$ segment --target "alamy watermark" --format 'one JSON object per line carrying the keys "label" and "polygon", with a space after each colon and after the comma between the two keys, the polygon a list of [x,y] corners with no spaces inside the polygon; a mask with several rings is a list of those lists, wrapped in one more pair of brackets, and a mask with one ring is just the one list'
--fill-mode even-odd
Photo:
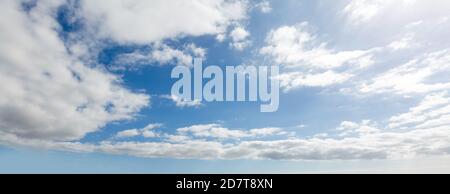
{"label": "alamy watermark", "polygon": [[279,107],[279,95],[280,85],[278,79],[271,79],[279,76],[279,66],[225,66],[225,74],[223,69],[218,66],[207,66],[204,70],[202,59],[195,58],[193,66],[193,76],[190,68],[185,66],[177,66],[172,70],[171,77],[178,80],[174,84],[171,91],[172,95],[180,98],[186,101],[227,102],[261,102],[260,112],[276,112]]}

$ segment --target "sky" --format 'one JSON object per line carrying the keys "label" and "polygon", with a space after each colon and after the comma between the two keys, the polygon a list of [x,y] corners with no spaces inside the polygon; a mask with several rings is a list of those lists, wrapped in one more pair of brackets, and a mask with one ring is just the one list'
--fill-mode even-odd
{"label": "sky", "polygon": [[[450,2],[407,0],[285,0],[281,1],[259,0],[99,0],[1,0],[0,8],[0,173],[303,173],[356,173],[360,172],[439,173],[450,172],[450,76]],[[178,80],[171,78],[172,69],[178,66],[192,67],[193,58],[202,58],[204,66],[279,66],[280,74],[271,78],[280,84],[280,103],[277,112],[260,113],[260,102],[210,102],[185,100],[171,94],[172,85]]]}

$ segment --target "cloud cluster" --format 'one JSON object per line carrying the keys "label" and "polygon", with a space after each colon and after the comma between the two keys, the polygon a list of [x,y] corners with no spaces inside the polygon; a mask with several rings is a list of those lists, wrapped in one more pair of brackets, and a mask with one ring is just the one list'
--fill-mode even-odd
{"label": "cloud cluster", "polygon": [[[120,61],[129,64],[152,62],[162,64],[173,63],[187,65],[191,63],[192,57],[205,57],[205,50],[192,44],[184,45],[182,50],[160,43],[167,39],[173,39],[190,36],[213,35],[226,32],[232,23],[237,23],[247,16],[247,1],[231,0],[196,0],[192,1],[176,0],[165,1],[129,0],[72,1],[58,0],[23,1],[4,0],[0,4],[0,25],[2,29],[0,39],[0,81],[5,84],[0,85],[0,132],[21,138],[27,138],[45,140],[66,141],[79,140],[89,133],[96,132],[110,122],[132,119],[144,107],[150,106],[150,95],[132,91],[123,86],[120,77],[105,70],[96,60],[99,48],[103,46],[102,41],[126,45],[152,45],[152,53],[133,53],[120,57]],[[61,24],[58,19],[60,8],[65,8],[68,14],[64,16],[67,24]],[[77,23],[77,28],[66,30],[67,26]]]}
{"label": "cloud cluster", "polygon": [[[350,23],[361,26],[377,25],[390,30],[382,31],[373,37],[385,36],[391,31],[402,32],[382,40],[387,45],[378,48],[340,51],[315,35],[308,23],[275,28],[268,33],[264,47],[257,50],[282,66],[282,73],[278,78],[286,91],[304,87],[328,87],[346,83],[357,93],[369,95],[383,94],[413,96],[421,102],[408,110],[390,117],[384,123],[365,120],[360,122],[344,121],[335,129],[307,137],[297,137],[289,134],[287,129],[272,127],[249,129],[231,129],[219,124],[196,125],[179,128],[170,133],[155,131],[162,124],[151,124],[141,129],[130,129],[119,132],[114,138],[99,142],[81,143],[80,139],[112,122],[131,119],[143,108],[150,105],[150,96],[126,88],[119,77],[107,71],[94,61],[90,61],[85,58],[95,58],[89,40],[111,42],[126,45],[151,46],[150,51],[138,51],[118,56],[117,63],[131,65],[152,63],[189,65],[194,57],[205,57],[206,50],[193,44],[187,44],[177,48],[170,46],[164,41],[191,36],[214,35],[220,41],[229,38],[231,47],[241,51],[250,46],[250,32],[239,22],[247,17],[248,0],[170,0],[166,1],[148,0],[80,0],[74,8],[73,20],[81,20],[83,25],[80,35],[72,34],[66,41],[62,34],[62,27],[55,18],[59,8],[68,2],[61,0],[36,1],[33,5],[23,6],[22,1],[4,0],[0,2],[0,25],[2,27],[0,41],[0,84],[0,102],[0,145],[18,146],[78,152],[94,152],[131,155],[141,157],[162,157],[208,159],[328,160],[391,159],[450,154],[450,108],[449,85],[450,61],[449,42],[438,37],[448,32],[448,3],[440,1],[423,2],[408,0],[395,1],[379,0],[350,1],[341,11]],[[381,52],[406,55],[407,63],[392,62],[393,66],[386,65],[369,75],[361,72],[378,64],[374,54]],[[165,96],[181,107],[196,107],[202,104],[198,101],[187,102],[173,96]],[[263,13],[270,12],[271,8],[266,0],[255,6]],[[398,17],[389,17],[400,3],[407,11],[400,11]],[[427,45],[419,52],[407,53],[414,46]],[[139,141],[132,141],[133,136],[152,138]],[[83,35],[85,40],[76,40]]]}
{"label": "cloud cluster", "polygon": [[133,92],[123,86],[119,77],[109,73],[100,68],[90,67],[68,53],[64,42],[59,38],[58,29],[61,28],[54,18],[55,10],[64,2],[60,1],[38,1],[35,7],[25,13],[20,1],[6,0],[0,2],[0,25],[2,29],[0,39],[0,79],[1,83],[0,88],[0,132],[15,135],[20,137],[57,140],[77,140],[84,137],[88,133],[95,132],[110,122],[128,119],[132,119],[139,110],[149,104],[150,97],[144,94]]}
{"label": "cloud cluster", "polygon": [[[282,160],[340,160],[401,159],[435,155],[445,155],[450,154],[449,128],[445,125],[436,125],[425,128],[416,128],[412,127],[407,130],[393,129],[376,127],[376,124],[370,121],[363,121],[359,123],[344,121],[335,131],[339,136],[324,135],[305,138],[292,137],[287,139],[283,137],[277,140],[257,140],[253,139],[231,142],[219,141],[215,138],[234,138],[251,135],[260,136],[280,133],[283,129],[271,128],[248,130],[231,130],[216,124],[198,125],[177,129],[178,134],[164,135],[162,141],[104,141],[97,144],[69,142],[54,142],[38,140],[21,139],[17,136],[0,134],[0,143],[16,145],[20,141],[22,146],[29,146],[68,151],[83,152],[97,152],[113,154],[122,154],[143,157],[154,158],[158,157],[208,159],[259,159]],[[185,136],[184,133],[190,133],[192,136]],[[214,137],[210,141],[206,137]]]}

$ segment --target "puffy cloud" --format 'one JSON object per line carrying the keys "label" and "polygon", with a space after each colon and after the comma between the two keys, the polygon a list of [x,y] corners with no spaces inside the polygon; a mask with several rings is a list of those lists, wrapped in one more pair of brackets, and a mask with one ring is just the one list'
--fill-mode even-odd
{"label": "puffy cloud", "polygon": [[68,53],[64,43],[59,37],[58,31],[61,27],[55,20],[56,9],[65,2],[61,1],[37,1],[35,6],[26,13],[21,4],[21,1],[6,0],[0,2],[0,25],[2,29],[0,39],[0,81],[5,84],[0,84],[0,132],[20,137],[56,140],[77,140],[89,133],[97,131],[110,122],[131,119],[142,108],[149,104],[149,96],[131,91],[122,86],[120,78],[99,68],[88,66]]}
{"label": "puffy cloud", "polygon": [[251,35],[250,34],[247,30],[242,27],[236,27],[230,32],[230,36],[232,40],[232,41],[230,44],[231,47],[237,50],[241,51],[247,47],[250,46],[251,42],[247,38]]}
{"label": "puffy cloud", "polygon": [[297,72],[283,73],[276,78],[280,80],[280,85],[286,92],[296,88],[305,87],[324,87],[345,82],[353,76],[347,73],[343,73],[339,74],[332,71],[327,71],[323,73],[311,74]]}
{"label": "puffy cloud", "polygon": [[223,143],[219,141],[211,141],[199,139],[190,139],[183,136],[169,137],[167,141],[143,142],[134,142],[130,141],[118,142],[105,141],[98,144],[63,142],[53,142],[24,139],[9,135],[0,136],[2,144],[38,147],[49,149],[80,152],[96,152],[129,155],[140,157],[156,158],[161,157],[199,159],[259,159],[282,160],[359,160],[382,159],[401,159],[437,155],[441,156],[450,154],[450,141],[448,137],[449,131],[448,127],[433,127],[435,128],[420,129],[403,132],[385,131],[380,129],[369,133],[359,133],[341,138],[334,138],[328,135],[319,134],[311,138],[295,138],[280,140],[250,140],[231,143]]}
{"label": "puffy cloud", "polygon": [[190,1],[180,0],[100,0],[96,1],[84,0],[81,3],[82,15],[89,29],[93,29],[99,38],[110,39],[122,43],[126,43],[145,44],[166,39],[185,36],[195,36],[219,34],[225,32],[230,24],[246,18],[248,6],[247,1],[233,0],[194,0]]}
{"label": "puffy cloud", "polygon": [[248,31],[247,32],[244,28],[240,27],[236,27],[233,31],[231,31],[230,35],[234,42],[235,41],[240,41],[244,40],[250,35]]}

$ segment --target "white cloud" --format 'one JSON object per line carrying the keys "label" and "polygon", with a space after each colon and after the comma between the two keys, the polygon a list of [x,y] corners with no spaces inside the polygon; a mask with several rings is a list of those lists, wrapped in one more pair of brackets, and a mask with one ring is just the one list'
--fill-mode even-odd
{"label": "white cloud", "polygon": [[[148,157],[152,158],[161,157],[199,159],[259,159],[282,160],[353,160],[388,159],[407,159],[428,156],[445,156],[450,154],[450,141],[449,137],[450,131],[450,119],[448,110],[440,105],[448,103],[447,94],[436,94],[426,98],[408,113],[400,114],[404,115],[409,114],[413,116],[392,117],[401,119],[391,119],[391,124],[403,119],[413,119],[421,115],[431,115],[446,122],[434,122],[435,119],[414,122],[411,126],[392,129],[388,126],[379,128],[376,123],[369,120],[365,120],[359,123],[348,121],[344,121],[336,128],[337,136],[326,133],[319,133],[310,138],[303,138],[293,137],[286,139],[281,135],[279,140],[276,135],[285,133],[281,128],[265,128],[245,130],[235,130],[226,128],[218,124],[195,125],[177,129],[174,134],[163,134],[161,141],[150,142],[112,141],[105,141],[97,144],[29,139],[6,133],[0,131],[0,144],[14,146],[28,146],[48,149],[79,152],[96,152],[114,154],[122,154],[140,157]],[[256,140],[252,138],[268,137],[275,140]],[[235,139],[239,141],[218,141],[225,139]]]}
{"label": "white cloud", "polygon": [[267,128],[260,128],[252,129],[249,131],[249,135],[252,136],[257,136],[255,137],[262,136],[269,136],[279,134],[284,134],[283,130],[280,128],[269,127]]}
{"label": "white cloud", "polygon": [[302,87],[324,87],[337,84],[342,83],[346,81],[352,77],[352,74],[342,73],[339,74],[332,71],[327,71],[323,73],[310,74],[299,72],[283,73],[277,77],[280,81],[280,85],[284,90],[286,92],[290,91],[290,90]]}
{"label": "white cloud", "polygon": [[351,0],[346,6],[342,12],[347,15],[349,20],[354,24],[358,24],[365,23],[371,21],[375,17],[382,15],[383,12],[388,10],[388,9],[393,7],[399,9],[399,8],[406,9],[410,6],[416,2],[416,0],[397,0],[393,1],[389,0]]}
{"label": "white cloud", "polygon": [[375,125],[369,120],[365,120],[360,123],[356,123],[349,121],[343,121],[337,129],[340,133],[339,136],[344,137],[344,136],[359,135],[363,135],[374,134],[380,132],[380,129],[377,129]]}
{"label": "white cloud", "polygon": [[226,37],[226,35],[224,34],[219,34],[216,36],[216,40],[219,42],[221,42],[225,41]]}
{"label": "white cloud", "polygon": [[327,43],[318,42],[317,37],[308,32],[309,24],[305,22],[295,26],[284,26],[271,31],[266,38],[267,46],[261,49],[260,53],[273,57],[276,63],[281,64],[288,68],[302,67],[317,70],[327,70],[341,67],[345,65],[349,65],[366,66],[365,61],[362,61],[366,55],[370,54],[369,51],[358,50],[352,51],[345,51],[337,52],[330,49],[326,48]]}
{"label": "white cloud", "polygon": [[385,6],[386,3],[391,1],[381,0],[352,0],[344,9],[344,13],[348,15],[349,19],[356,23],[366,22],[368,21],[378,14],[381,8]]}
{"label": "white cloud", "polygon": [[163,95],[162,98],[168,99],[173,101],[177,107],[182,107],[180,108],[189,107],[200,107],[202,105],[201,101],[197,99],[189,100],[188,100],[176,95]]}
{"label": "white cloud", "polygon": [[244,29],[245,28],[240,27],[236,27],[233,31],[231,31],[230,35],[233,41],[241,41],[246,39],[250,35],[249,32]]}
{"label": "white cloud", "polygon": [[271,5],[269,1],[264,0],[260,2],[255,5],[255,9],[256,7],[260,12],[265,13],[269,13],[273,10],[272,9]]}
{"label": "white cloud", "polygon": [[301,87],[324,87],[345,82],[352,77],[352,72],[356,70],[365,68],[369,66],[373,63],[372,58],[372,50],[365,51],[361,50],[347,51],[336,51],[327,48],[327,43],[318,42],[317,37],[311,34],[308,30],[309,26],[307,22],[294,26],[284,26],[271,31],[266,38],[267,45],[260,50],[261,54],[272,58],[274,62],[284,67],[286,71],[282,72],[279,78],[281,82],[281,86],[287,91]]}
{"label": "white cloud", "polygon": [[125,130],[117,133],[116,137],[119,138],[126,138],[139,136],[140,134],[139,130],[135,129],[131,129],[129,130]]}
{"label": "white cloud", "polygon": [[53,17],[57,7],[63,3],[62,1],[38,1],[35,7],[25,14],[21,6],[21,1],[5,0],[0,2],[0,23],[1,29],[0,44],[0,81],[5,84],[0,84],[0,132],[22,137],[57,140],[77,140],[89,133],[97,131],[109,122],[130,119],[142,108],[149,104],[149,96],[131,91],[122,86],[120,78],[101,69],[87,66],[68,53],[64,43],[60,39],[57,31],[60,27]]}
{"label": "white cloud", "polygon": [[408,33],[400,40],[395,41],[389,44],[388,47],[394,50],[398,50],[412,48],[410,47],[417,46],[413,41],[414,41],[414,34],[410,33]]}
{"label": "white cloud", "polygon": [[190,140],[192,139],[188,136],[184,135],[166,135],[165,138],[166,136],[166,141],[174,143],[180,143],[185,142]]}
{"label": "white cloud", "polygon": [[[37,6],[28,13],[22,12],[19,1],[5,0],[0,2],[0,25],[2,29],[0,39],[0,84],[0,100],[0,144],[10,146],[27,146],[35,148],[80,152],[94,152],[131,155],[141,157],[160,157],[210,159],[264,159],[287,160],[322,160],[391,159],[450,154],[450,111],[449,96],[445,91],[450,89],[448,77],[450,60],[448,49],[416,57],[409,62],[383,73],[364,83],[359,89],[364,93],[389,93],[425,95],[423,101],[406,112],[389,118],[386,128],[370,121],[354,122],[346,121],[337,127],[336,137],[329,133],[320,133],[308,138],[291,137],[286,139],[284,130],[280,128],[230,129],[218,124],[196,125],[178,129],[172,134],[161,134],[154,131],[156,125],[150,125],[141,129],[132,129],[119,132],[116,137],[130,137],[141,136],[162,138],[154,142],[123,141],[119,138],[97,143],[82,143],[77,141],[89,133],[95,132],[108,123],[133,118],[138,111],[149,104],[149,96],[131,91],[122,86],[120,78],[99,68],[84,65],[78,58],[89,52],[88,45],[65,45],[58,35],[59,26],[54,18],[55,9],[64,1],[38,1]],[[186,36],[221,35],[229,34],[232,41],[245,42],[250,36],[245,29],[227,33],[227,29],[246,17],[246,4],[241,1],[135,1],[101,0],[97,1],[82,1],[81,15],[96,38],[103,38],[121,43],[150,45],[163,40]],[[295,26],[286,26],[274,30],[267,36],[267,46],[260,51],[284,67],[285,72],[281,76],[285,90],[301,87],[323,87],[346,82],[361,70],[372,64],[372,50],[337,51],[331,48],[310,32],[306,23]],[[152,53],[145,53],[129,58],[135,60],[153,60],[162,64],[174,62],[184,64],[191,60],[190,56],[202,55],[202,49],[192,44],[180,49],[161,44]],[[372,6],[350,6],[345,13],[360,23],[372,21],[384,12],[385,6],[376,4]],[[388,47],[395,51],[411,47],[411,43],[429,33],[415,33],[414,40],[406,38],[391,43]],[[187,102],[169,96],[179,106],[198,106],[201,102]],[[444,6],[435,13],[440,17],[449,6],[443,1]],[[414,25],[419,26],[429,23],[426,19]],[[433,42],[445,42],[440,35]],[[439,31],[439,24],[429,31]],[[179,3],[175,8],[166,5]],[[67,49],[78,52],[68,53]],[[439,22],[447,22],[444,17]],[[153,13],[162,17],[153,17]],[[409,20],[419,21],[414,17]]]}
{"label": "white cloud", "polygon": [[319,134],[312,138],[299,139],[255,141],[256,140],[243,141],[239,141],[235,143],[223,143],[216,141],[200,140],[202,139],[193,140],[185,138],[174,138],[179,141],[159,142],[132,142],[128,141],[122,142],[102,142],[98,144],[86,144],[74,143],[41,141],[22,139],[17,139],[17,137],[5,136],[0,136],[0,140],[3,144],[7,144],[17,146],[20,141],[21,146],[43,147],[47,149],[82,152],[97,152],[113,154],[121,154],[142,157],[156,158],[158,157],[206,159],[260,159],[283,160],[350,160],[385,159],[398,159],[413,158],[423,156],[441,156],[450,154],[450,142],[448,135],[450,131],[447,127],[442,127],[400,132],[379,132],[383,130],[375,132],[356,134],[352,136],[340,138],[334,138],[327,135]]}
{"label": "white cloud", "polygon": [[197,47],[195,44],[188,44],[184,46],[181,50],[173,48],[165,44],[160,43],[156,43],[151,46],[152,47],[151,51],[147,52],[141,51],[135,51],[131,53],[123,54],[117,56],[115,62],[116,68],[128,68],[126,67],[135,68],[144,65],[154,64],[161,65],[177,65],[192,66],[192,62],[194,58],[205,58],[206,54],[206,49]]}
{"label": "white cloud", "polygon": [[142,136],[146,138],[153,138],[161,136],[156,132],[154,130],[159,128],[162,127],[162,124],[150,124],[145,127],[140,129],[131,129],[118,132],[115,137],[118,138],[127,138],[139,136]]}
{"label": "white cloud", "polygon": [[189,1],[181,0],[166,0],[162,1],[156,0],[99,0],[95,1],[87,0],[83,0],[81,3],[82,14],[87,24],[88,29],[96,30],[94,33],[100,38],[110,39],[122,43],[146,44],[167,39],[185,36],[191,36],[212,35],[224,33],[229,25],[240,20],[245,19],[248,7],[247,1],[235,0],[193,0]]}
{"label": "white cloud", "polygon": [[339,131],[352,130],[359,127],[360,126],[356,123],[349,121],[343,121],[342,123],[341,121],[340,127],[338,129]]}
{"label": "white cloud", "polygon": [[191,134],[196,137],[210,137],[222,139],[229,139],[227,138],[238,139],[243,137],[247,135],[244,131],[236,130],[231,130],[223,127],[217,124],[207,124],[205,125],[196,125],[177,129],[178,132],[186,134]]}
{"label": "white cloud", "polygon": [[225,128],[218,124],[207,124],[203,125],[195,125],[188,127],[180,128],[176,130],[182,134],[190,134],[195,137],[206,138],[229,139],[253,138],[259,137],[270,136],[280,134],[282,134],[283,130],[279,128],[263,128],[251,129],[247,131],[243,130],[239,130],[235,129],[236,130]]}
{"label": "white cloud", "polygon": [[420,103],[420,104],[410,109],[409,112],[394,116],[390,118],[389,122],[389,128],[402,128],[407,127],[412,125],[416,128],[429,128],[435,126],[441,126],[450,125],[450,118],[449,120],[450,112],[450,98],[446,92],[436,93],[427,95]]}
{"label": "white cloud", "polygon": [[232,40],[232,41],[230,44],[231,47],[237,50],[241,51],[245,49],[246,47],[250,46],[251,42],[248,39],[250,35],[250,34],[247,30],[242,27],[236,27],[230,32],[230,36]]}
{"label": "white cloud", "polygon": [[450,89],[450,78],[445,76],[438,76],[445,72],[450,72],[450,52],[447,50],[440,50],[442,51],[424,54],[413,59],[406,63],[381,74],[372,79],[361,84],[359,91],[365,93],[385,93],[410,94],[424,94],[435,91]]}

